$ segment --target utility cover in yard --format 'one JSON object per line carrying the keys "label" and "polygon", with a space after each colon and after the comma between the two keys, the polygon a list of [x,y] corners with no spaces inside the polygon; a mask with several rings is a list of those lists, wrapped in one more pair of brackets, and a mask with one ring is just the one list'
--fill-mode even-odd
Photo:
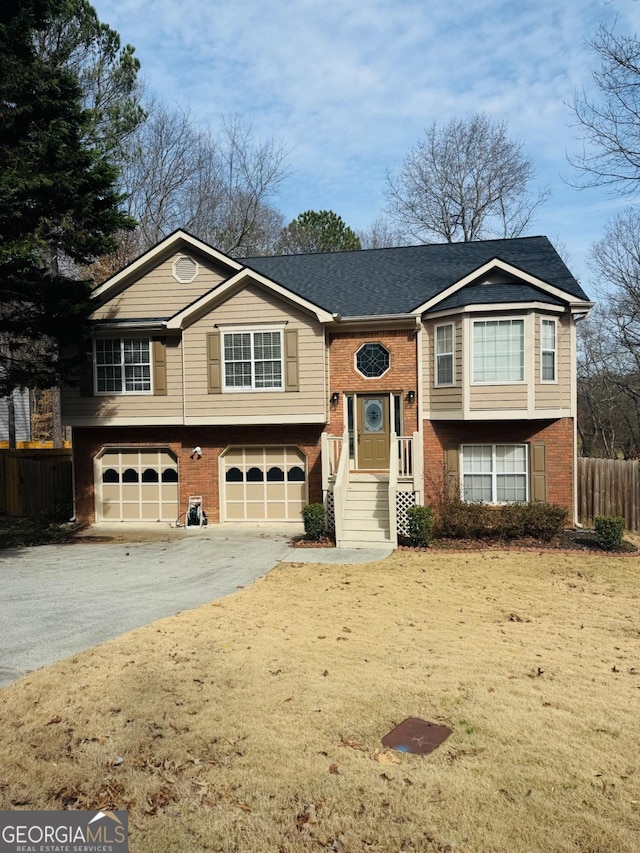
{"label": "utility cover in yard", "polygon": [[416,718],[407,718],[382,738],[382,744],[397,751],[416,754],[429,754],[445,741],[452,732],[449,728]]}

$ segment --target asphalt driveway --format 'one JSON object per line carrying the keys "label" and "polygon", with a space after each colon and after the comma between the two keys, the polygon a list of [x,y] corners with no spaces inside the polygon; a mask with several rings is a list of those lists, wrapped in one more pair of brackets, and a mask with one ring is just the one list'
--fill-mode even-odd
{"label": "asphalt driveway", "polygon": [[155,620],[227,595],[252,583],[266,573],[288,554],[291,531],[279,529],[211,527],[199,532],[178,532],[155,541],[117,543],[81,541],[70,544],[0,551],[0,688],[38,667],[45,666]]}
{"label": "asphalt driveway", "polygon": [[300,526],[259,527],[212,525],[202,531],[158,530],[145,538],[139,530],[131,530],[131,542],[120,524],[116,542],[99,541],[115,531],[96,525],[85,539],[66,545],[55,545],[0,551],[0,688],[34,669],[46,666],[153,621],[223,597],[251,584],[282,560],[342,563],[374,561],[390,553],[377,550],[319,549],[290,549],[291,535],[300,533]]}

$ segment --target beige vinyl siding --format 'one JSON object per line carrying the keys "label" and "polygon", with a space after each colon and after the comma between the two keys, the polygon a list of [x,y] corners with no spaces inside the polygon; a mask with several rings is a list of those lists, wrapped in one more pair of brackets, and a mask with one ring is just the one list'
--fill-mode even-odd
{"label": "beige vinyl siding", "polygon": [[527,410],[528,402],[528,384],[516,384],[482,385],[470,385],[469,394],[469,411]]}
{"label": "beige vinyl siding", "polygon": [[535,409],[550,409],[569,408],[571,404],[571,318],[568,314],[557,318],[556,329],[557,336],[556,347],[556,367],[557,383],[542,383],[541,378],[541,351],[540,347],[541,335],[541,320],[544,315],[537,315],[535,319],[536,340],[535,353]]}
{"label": "beige vinyl siding", "polygon": [[[463,381],[463,362],[462,325],[460,319],[440,319],[426,323],[423,338],[424,395],[425,408],[429,409],[433,416],[440,412],[462,411],[463,399],[462,395]],[[437,326],[443,325],[452,321],[454,328],[454,368],[455,384],[451,386],[436,387],[435,382],[435,330]]]}
{"label": "beige vinyl siding", "polygon": [[[236,416],[255,417],[256,422],[277,422],[280,416],[297,416],[316,417],[320,423],[326,417],[326,397],[324,339],[322,327],[307,313],[283,301],[258,285],[250,285],[231,296],[223,303],[185,329],[183,336],[185,352],[185,418],[227,418],[231,424]],[[217,330],[223,332],[225,326],[257,328],[256,324],[282,325],[283,331],[295,329],[298,333],[299,391],[232,391],[213,394],[208,392],[207,375],[207,334]]]}
{"label": "beige vinyl siding", "polygon": [[121,418],[147,418],[151,423],[154,418],[170,419],[176,423],[181,423],[183,415],[182,390],[182,348],[179,336],[166,336],[166,369],[167,393],[159,396],[152,394],[134,394],[81,396],[79,387],[63,389],[63,407],[65,423],[73,424],[81,422],[85,418],[102,418],[106,424]]}
{"label": "beige vinyl siding", "polygon": [[[170,317],[215,287],[229,275],[209,263],[203,263],[200,257],[187,251],[174,254],[149,271],[125,290],[112,298],[92,314],[93,320],[114,319],[166,318]],[[186,254],[198,262],[198,274],[193,282],[186,284],[180,283],[173,275],[173,265],[176,259]]]}

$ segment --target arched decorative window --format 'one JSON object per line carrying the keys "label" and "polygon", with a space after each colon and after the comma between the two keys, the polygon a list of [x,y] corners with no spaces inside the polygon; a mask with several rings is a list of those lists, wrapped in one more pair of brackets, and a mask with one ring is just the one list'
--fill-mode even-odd
{"label": "arched decorative window", "polygon": [[159,480],[159,475],[157,470],[150,468],[146,468],[143,473],[141,480],[144,483],[157,483]]}
{"label": "arched decorative window", "polygon": [[178,474],[177,470],[170,468],[166,468],[162,473],[162,482],[167,483],[178,483]]}
{"label": "arched decorative window", "polygon": [[122,478],[122,483],[139,483],[139,477],[138,473],[135,469],[129,468],[124,471]]}
{"label": "arched decorative window", "polygon": [[237,467],[233,467],[228,469],[226,473],[226,482],[243,482],[243,475],[241,470]]}
{"label": "arched decorative window", "polygon": [[264,474],[263,470],[257,467],[253,467],[248,470],[246,478],[248,482],[264,482]]}
{"label": "arched decorative window", "polygon": [[287,478],[289,482],[304,482],[304,470],[298,466],[294,466],[289,469],[288,473]]}
{"label": "arched decorative window", "polygon": [[117,483],[120,481],[119,474],[115,469],[109,468],[104,471],[102,477],[102,483]]}
{"label": "arched decorative window", "polygon": [[281,482],[285,480],[284,471],[280,467],[274,466],[268,470],[266,478],[268,482]]}

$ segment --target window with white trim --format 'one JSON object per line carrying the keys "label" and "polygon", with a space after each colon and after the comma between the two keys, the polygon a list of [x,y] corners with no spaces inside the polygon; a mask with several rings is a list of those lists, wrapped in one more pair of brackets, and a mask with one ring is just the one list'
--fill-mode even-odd
{"label": "window with white trim", "polygon": [[223,333],[224,383],[224,390],[283,390],[283,359],[282,332],[278,330],[261,330],[259,331],[236,331]]}
{"label": "window with white trim", "polygon": [[150,340],[146,338],[99,338],[94,341],[96,392],[100,394],[128,394],[151,393],[151,355]]}
{"label": "window with white trim", "polygon": [[473,322],[473,381],[477,383],[503,383],[524,381],[524,319],[509,319],[507,320],[486,320]]}
{"label": "window with white trim", "polygon": [[527,501],[528,497],[528,460],[527,445],[516,445],[499,444],[495,445],[463,445],[461,449],[462,455],[462,497],[464,501],[496,504]]}
{"label": "window with white trim", "polygon": [[553,319],[543,319],[541,321],[541,381],[553,383],[556,382],[557,342],[556,321]]}
{"label": "window with white trim", "polygon": [[450,323],[441,325],[435,327],[435,382],[436,386],[450,386],[454,384],[454,323]]}

